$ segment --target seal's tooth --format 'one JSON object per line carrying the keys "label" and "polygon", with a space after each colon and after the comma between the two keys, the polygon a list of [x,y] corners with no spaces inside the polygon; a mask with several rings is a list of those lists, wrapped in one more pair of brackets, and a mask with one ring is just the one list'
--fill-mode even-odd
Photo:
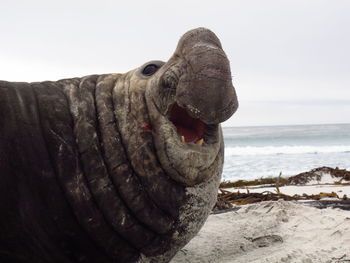
{"label": "seal's tooth", "polygon": [[181,136],[181,142],[184,143],[185,141],[185,137],[183,136]]}
{"label": "seal's tooth", "polygon": [[201,139],[195,143],[198,145],[201,146],[204,144],[204,139],[203,138]]}

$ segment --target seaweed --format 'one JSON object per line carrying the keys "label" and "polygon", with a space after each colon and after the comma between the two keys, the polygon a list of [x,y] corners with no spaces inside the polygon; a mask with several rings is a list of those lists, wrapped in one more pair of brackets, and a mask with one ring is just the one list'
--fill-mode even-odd
{"label": "seaweed", "polygon": [[[343,209],[350,209],[350,199],[345,194],[341,199],[335,192],[327,193],[321,193],[314,195],[308,195],[306,194],[290,196],[282,193],[280,189],[281,186],[290,185],[302,185],[316,179],[316,180],[320,181],[324,173],[328,173],[335,179],[334,184],[339,185],[350,185],[350,172],[344,169],[325,167],[326,166],[317,168],[311,170],[288,178],[282,176],[281,172],[278,177],[261,178],[254,180],[239,180],[234,182],[226,181],[222,182],[219,187],[219,191],[216,204],[213,209],[215,211],[219,211],[233,208],[235,206],[240,206],[265,201],[276,201],[281,199],[287,201],[292,201],[309,200],[310,204],[320,208],[324,208],[324,206],[332,206],[331,204],[338,206]],[[276,188],[276,192],[266,191],[259,193],[250,193],[248,186],[259,186],[263,187],[263,185]],[[225,190],[224,188],[243,188],[246,187],[246,193],[244,193]],[[332,198],[335,200],[320,200],[325,198]]]}
{"label": "seaweed", "polygon": [[266,201],[275,201],[279,200],[292,201],[309,200],[314,201],[318,201],[324,198],[336,198],[336,201],[339,202],[343,201],[347,204],[350,202],[345,194],[341,199],[335,192],[327,193],[322,192],[318,194],[312,195],[308,195],[304,193],[303,195],[294,195],[292,196],[281,193],[282,192],[274,193],[269,191],[265,191],[261,193],[250,193],[248,190],[247,193],[241,193],[240,191],[234,192],[228,191],[223,189],[219,189],[220,193],[218,195],[218,199],[216,204],[213,209],[215,211],[229,209],[236,205],[240,206],[259,202]]}
{"label": "seaweed", "polygon": [[301,173],[291,177],[282,177],[282,172],[276,177],[258,178],[260,179],[250,180],[224,181],[220,183],[220,188],[233,188],[237,187],[241,188],[247,186],[269,185],[273,185],[278,187],[286,185],[302,185],[307,183],[313,180],[321,180],[322,173],[329,173],[335,179],[334,184],[350,185],[350,172],[345,169],[339,169],[338,167],[334,168],[323,166],[324,167],[319,167],[306,172]]}

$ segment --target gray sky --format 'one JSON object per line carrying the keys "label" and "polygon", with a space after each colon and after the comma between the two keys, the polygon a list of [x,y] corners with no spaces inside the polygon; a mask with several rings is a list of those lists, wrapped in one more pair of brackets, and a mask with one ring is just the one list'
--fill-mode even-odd
{"label": "gray sky", "polygon": [[239,111],[228,121],[223,124],[227,126],[333,123],[350,123],[350,0],[230,0],[226,1],[190,0],[158,1],[154,0],[140,1],[95,1],[81,0],[39,1],[2,0],[0,12],[0,79],[14,81],[38,81],[80,76],[97,73],[126,72],[152,59],[167,60],[172,54],[181,35],[190,29],[203,26],[213,30],[219,37],[230,60],[233,79],[240,103]]}

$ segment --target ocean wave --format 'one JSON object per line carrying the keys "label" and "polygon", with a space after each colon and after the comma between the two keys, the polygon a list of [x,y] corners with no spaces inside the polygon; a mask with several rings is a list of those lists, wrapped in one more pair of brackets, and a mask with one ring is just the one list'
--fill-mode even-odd
{"label": "ocean wave", "polygon": [[321,153],[350,153],[350,145],[344,146],[310,146],[304,145],[306,146],[259,146],[261,147],[253,146],[227,147],[225,147],[225,154],[226,156],[258,155],[269,155],[290,154],[305,154],[310,153],[314,154]]}

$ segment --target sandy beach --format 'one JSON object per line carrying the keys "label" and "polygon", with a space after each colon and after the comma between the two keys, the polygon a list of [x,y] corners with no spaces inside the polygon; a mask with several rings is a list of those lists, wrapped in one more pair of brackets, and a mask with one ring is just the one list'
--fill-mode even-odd
{"label": "sandy beach", "polygon": [[[350,211],[337,208],[328,207],[323,209],[317,208],[311,205],[313,201],[289,201],[280,200],[261,202],[247,205],[235,206],[230,211],[217,214],[211,214],[203,227],[196,237],[173,258],[172,263],[189,262],[242,262],[301,262],[305,263],[320,262],[350,262]],[[326,174],[320,182],[310,182],[305,185],[291,185],[280,187],[280,192],[284,194],[293,195],[328,193],[335,192],[339,198],[323,198],[322,200],[338,201],[346,195],[350,198],[350,185],[333,185]],[[276,187],[258,186],[260,187],[249,187],[249,192],[255,192],[260,193],[265,191],[276,192]],[[247,188],[232,188],[226,190],[247,192]]]}

